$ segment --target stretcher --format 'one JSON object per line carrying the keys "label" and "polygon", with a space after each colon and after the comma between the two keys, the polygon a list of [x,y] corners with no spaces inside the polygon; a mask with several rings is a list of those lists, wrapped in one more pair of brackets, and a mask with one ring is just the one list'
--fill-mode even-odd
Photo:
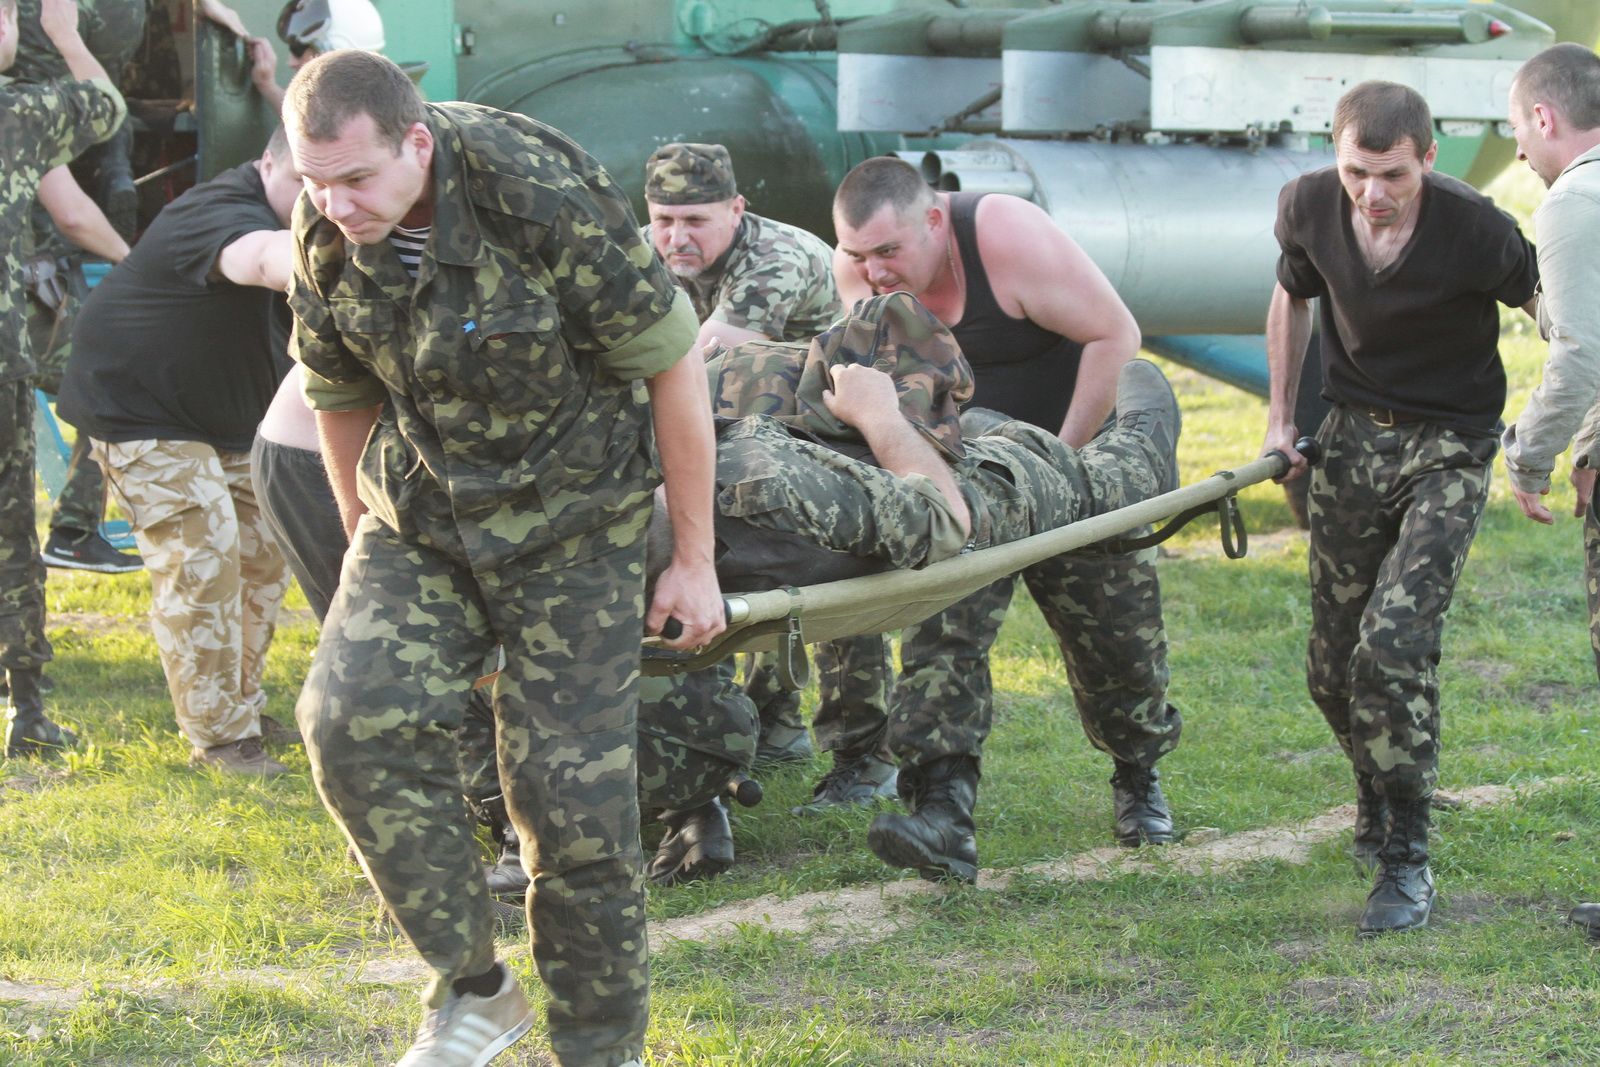
{"label": "stretcher", "polygon": [[[724,596],[728,628],[705,646],[683,651],[660,648],[656,639],[647,639],[641,664],[644,675],[671,675],[701,669],[739,652],[777,651],[779,681],[795,690],[805,685],[809,669],[804,645],[852,636],[898,630],[928,618],[998,580],[1051,557],[1092,545],[1128,550],[1155,545],[1191,521],[1213,512],[1218,516],[1225,555],[1240,559],[1247,551],[1247,536],[1235,497],[1240,489],[1283,475],[1291,465],[1285,454],[1275,451],[1242,466],[1218,472],[1204,480],[1135,504],[1019,540],[970,552],[914,570],[899,570],[827,583]],[[1320,458],[1320,448],[1312,438],[1301,438],[1295,448],[1313,464]],[[1170,518],[1166,526],[1147,535],[1129,538],[1124,535]],[[676,620],[670,620],[664,635],[673,637]]]}

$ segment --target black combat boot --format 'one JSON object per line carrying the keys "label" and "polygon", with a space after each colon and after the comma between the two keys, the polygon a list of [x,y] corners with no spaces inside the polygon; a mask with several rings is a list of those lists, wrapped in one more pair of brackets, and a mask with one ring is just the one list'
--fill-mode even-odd
{"label": "black combat boot", "polygon": [[50,720],[45,714],[40,686],[42,672],[37,668],[8,670],[7,677],[10,692],[5,743],[6,758],[16,758],[68,748],[75,744],[77,739],[72,732]]}
{"label": "black combat boot", "polygon": [[809,762],[814,757],[814,749],[809,735],[803,727],[796,727],[781,723],[770,723],[762,722],[757,751],[753,764],[754,769],[768,769],[786,765]]}
{"label": "black combat boot", "polygon": [[1435,896],[1434,882],[1428,864],[1428,839],[1430,799],[1390,802],[1390,827],[1379,853],[1376,880],[1358,924],[1358,932],[1365,937],[1391,932],[1419,928],[1426,925]]}
{"label": "black combat boot", "polygon": [[524,898],[531,884],[531,880],[523,867],[520,854],[520,839],[515,829],[507,822],[502,825],[491,824],[500,843],[501,849],[496,862],[485,869],[486,881],[491,895],[497,898],[520,900]]}
{"label": "black combat boot", "polygon": [[1119,845],[1130,848],[1171,843],[1174,837],[1172,818],[1159,783],[1159,773],[1154,769],[1120,761],[1114,761],[1115,770],[1110,782],[1113,788],[1113,798],[1116,840]]}
{"label": "black combat boot", "polygon": [[1570,922],[1584,929],[1590,940],[1600,942],[1600,903],[1582,903],[1573,908],[1568,917]]}
{"label": "black combat boot", "polygon": [[729,868],[734,861],[734,846],[727,810],[720,798],[714,798],[705,804],[689,809],[663,811],[658,819],[670,828],[647,867],[647,876],[657,885],[668,886],[716,876]]}
{"label": "black combat boot", "polygon": [[968,756],[945,756],[921,767],[904,769],[900,777],[900,794],[911,814],[887,813],[879,815],[869,828],[868,843],[873,853],[890,866],[914,869],[926,880],[976,883],[978,858],[975,842],[973,814],[979,771],[976,759]]}
{"label": "black combat boot", "polygon": [[1351,854],[1358,865],[1368,874],[1375,872],[1379,864],[1379,853],[1387,834],[1390,820],[1389,808],[1383,796],[1377,792],[1371,775],[1356,772],[1357,806],[1354,835]]}
{"label": "black combat boot", "polygon": [[897,770],[894,764],[880,755],[870,754],[853,758],[844,757],[835,751],[833,767],[813,787],[813,798],[809,803],[790,809],[793,815],[810,815],[891,800],[897,795]]}

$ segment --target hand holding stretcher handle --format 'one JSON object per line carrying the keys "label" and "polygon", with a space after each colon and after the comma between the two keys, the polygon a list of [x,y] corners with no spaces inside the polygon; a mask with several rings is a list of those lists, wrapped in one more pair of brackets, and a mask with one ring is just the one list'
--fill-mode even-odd
{"label": "hand holding stretcher handle", "polygon": [[[1323,451],[1319,442],[1311,436],[1304,436],[1295,441],[1294,448],[1306,461],[1311,466],[1317,466],[1322,459]],[[1290,465],[1290,459],[1280,450],[1275,449],[1266,454],[1278,457],[1283,463],[1286,471]]]}

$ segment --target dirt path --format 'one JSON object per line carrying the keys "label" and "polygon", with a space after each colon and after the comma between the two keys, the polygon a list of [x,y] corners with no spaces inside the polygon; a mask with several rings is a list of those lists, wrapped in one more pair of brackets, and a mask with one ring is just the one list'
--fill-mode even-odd
{"label": "dirt path", "polygon": [[[675,943],[716,941],[734,936],[742,927],[803,935],[817,951],[826,951],[844,942],[879,941],[918,919],[915,911],[901,903],[952,891],[911,877],[883,884],[807,893],[785,899],[769,895],[693,915],[649,924],[651,946],[656,952]],[[1222,835],[1195,830],[1186,842],[1154,850],[1131,851],[1109,846],[1017,869],[980,871],[979,890],[1002,890],[1019,874],[1061,882],[1102,880],[1138,871],[1212,874],[1260,861],[1307,864],[1314,847],[1339,835],[1353,824],[1354,806],[1344,804],[1299,824]],[[415,957],[381,957],[361,962],[349,979],[364,984],[412,986],[426,980],[427,970]],[[70,1009],[83,998],[79,989],[0,981],[0,1001],[20,1002],[48,1009]],[[1453,808],[1492,807],[1565,780],[1555,778],[1517,788],[1497,785],[1476,786],[1439,798]],[[228,972],[222,978],[279,986],[296,982],[297,972],[271,967]],[[526,954],[525,943],[509,954]]]}

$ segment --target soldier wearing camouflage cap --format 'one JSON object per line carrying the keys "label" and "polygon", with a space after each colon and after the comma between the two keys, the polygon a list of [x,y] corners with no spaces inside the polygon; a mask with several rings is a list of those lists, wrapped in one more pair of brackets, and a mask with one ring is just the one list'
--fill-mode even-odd
{"label": "soldier wearing camouflage cap", "polygon": [[[648,1013],[648,963],[638,809],[636,720],[641,637],[675,616],[684,630],[671,646],[700,645],[724,627],[710,538],[713,443],[702,363],[684,359],[696,332],[692,309],[648,247],[621,191],[598,163],[562,133],[522,117],[466,103],[426,104],[397,65],[373,53],[342,49],[314,58],[291,81],[283,110],[293,156],[307,187],[293,219],[295,343],[351,544],[297,711],[317,787],[396,920],[434,972],[424,1021],[402,1067],[486,1062],[532,1027],[532,1013],[513,973],[497,960],[489,895],[460,787],[455,736],[484,658],[499,643],[506,656],[493,693],[503,785],[532,881],[527,903],[533,960],[549,993],[546,1019],[555,1061],[565,1067],[621,1067],[641,1061]],[[644,542],[659,461],[676,527],[670,564],[644,605]]]}
{"label": "soldier wearing camouflage cap", "polygon": [[[726,148],[718,144],[670,143],[654,151],[646,165],[645,195],[651,221],[643,232],[692,299],[702,324],[696,343],[697,351],[714,339],[730,346],[753,340],[806,341],[829,327],[842,310],[831,272],[831,248],[811,233],[747,210]],[[819,743],[834,756],[834,767],[818,785],[811,809],[893,795],[893,767],[879,750],[887,716],[888,646],[879,635],[822,644],[817,650],[821,694],[815,720]],[[758,656],[746,687],[762,717],[761,763],[803,761],[811,751],[796,694],[781,687],[770,656]]]}

